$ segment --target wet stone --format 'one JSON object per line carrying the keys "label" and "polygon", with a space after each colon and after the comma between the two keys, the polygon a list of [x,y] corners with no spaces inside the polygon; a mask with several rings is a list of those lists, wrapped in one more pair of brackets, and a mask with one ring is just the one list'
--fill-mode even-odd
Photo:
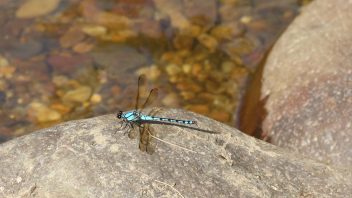
{"label": "wet stone", "polygon": [[221,69],[223,73],[228,74],[233,70],[234,70],[236,65],[232,62],[230,61],[224,61],[221,65]]}
{"label": "wet stone", "polygon": [[83,40],[85,37],[84,33],[78,28],[72,27],[74,28],[71,28],[67,31],[64,34],[60,39],[60,43],[63,48],[67,48],[73,46]]}
{"label": "wet stone", "polygon": [[102,100],[102,96],[99,94],[93,94],[90,100],[91,103],[96,104],[100,103]]}
{"label": "wet stone", "polygon": [[181,35],[177,35],[173,40],[173,45],[174,45],[176,49],[188,49],[192,48],[192,47],[194,43],[194,39],[191,35],[179,34]]}
{"label": "wet stone", "polygon": [[188,29],[183,32],[187,32],[187,35],[191,35],[190,36],[195,38],[197,37],[204,31],[203,28],[197,25],[193,25],[193,23]]}
{"label": "wet stone", "polygon": [[194,22],[202,23],[204,23],[199,25],[206,26],[211,26],[215,23],[217,15],[217,4],[215,0],[206,0],[208,1],[200,0],[194,0],[190,1],[183,1],[184,5],[184,11],[186,16],[193,21],[198,18],[201,21],[196,21]]}
{"label": "wet stone", "polygon": [[140,75],[146,75],[146,78],[150,81],[157,81],[162,73],[158,66],[156,65],[150,65],[152,66],[144,67],[142,68],[137,71],[137,74]]}
{"label": "wet stone", "polygon": [[46,1],[38,0],[27,0],[22,4],[16,12],[16,17],[21,18],[32,18],[40,16],[46,15],[55,10],[58,6],[60,2],[60,0],[44,0]]}
{"label": "wet stone", "polygon": [[0,55],[0,67],[8,66],[9,64],[8,60],[4,57]]}
{"label": "wet stone", "polygon": [[185,74],[189,74],[192,70],[192,66],[189,64],[184,64],[183,66],[182,64],[182,69]]}
{"label": "wet stone", "polygon": [[14,73],[16,69],[15,67],[11,66],[5,66],[1,67],[0,65],[0,77],[11,78],[12,78]]}
{"label": "wet stone", "polygon": [[238,37],[242,34],[243,34],[245,30],[244,26],[237,22],[229,22],[227,23],[221,24],[215,27],[211,30],[211,35],[215,37],[217,39],[222,41],[223,40],[230,40],[234,38]]}
{"label": "wet stone", "polygon": [[179,102],[179,99],[177,94],[173,93],[169,93],[169,94],[165,96],[162,100],[162,104],[169,107],[177,107]]}
{"label": "wet stone", "polygon": [[8,40],[4,42],[0,43],[0,52],[5,53],[11,54],[13,56],[24,59],[30,58],[38,54],[42,51],[43,47],[42,43],[36,40],[32,39],[28,40],[23,42],[21,42],[17,40]]}
{"label": "wet stone", "polygon": [[73,49],[75,52],[83,54],[88,52],[92,50],[94,47],[94,45],[89,43],[83,42],[79,43],[77,43],[73,48]]}
{"label": "wet stone", "polygon": [[154,0],[155,5],[156,7],[163,16],[170,19],[172,27],[175,28],[182,30],[189,28],[190,24],[190,22],[187,18],[183,12],[182,3],[181,1],[177,0]]}
{"label": "wet stone", "polygon": [[[219,10],[219,14],[222,19],[222,21],[227,22],[235,21],[239,21],[242,16],[252,13],[253,9],[253,8],[251,5],[246,5],[246,3],[248,4],[248,1],[247,1],[243,3],[236,3],[236,4],[232,3],[226,3],[221,5]],[[243,4],[244,5],[235,5],[237,4]]]}
{"label": "wet stone", "polygon": [[146,20],[140,24],[137,25],[137,31],[141,33],[148,37],[157,39],[161,37],[163,33],[161,28],[159,22],[150,20]]}
{"label": "wet stone", "polygon": [[181,65],[183,62],[182,57],[177,54],[169,52],[165,52],[161,57],[161,61],[164,62],[171,63],[169,64],[173,63],[171,64]]}
{"label": "wet stone", "polygon": [[11,0],[1,0],[0,2],[0,6],[2,6],[6,4],[10,3]]}
{"label": "wet stone", "polygon": [[48,62],[53,69],[55,73],[62,74],[73,74],[77,69],[78,68],[85,66],[91,65],[92,59],[90,56],[83,54],[74,55],[74,56],[66,54],[55,54],[50,56],[49,55]]}
{"label": "wet stone", "polygon": [[108,75],[113,76],[118,76],[123,75],[125,71],[129,71],[145,65],[150,65],[151,61],[147,53],[145,54],[130,46],[122,44],[103,44],[105,45],[96,46],[94,50],[91,53],[93,57],[95,62],[101,67],[106,68]]}
{"label": "wet stone", "polygon": [[73,90],[68,91],[63,97],[62,100],[69,103],[76,102],[82,103],[88,100],[90,97],[92,93],[92,89],[90,87],[86,86],[82,86]]}
{"label": "wet stone", "polygon": [[194,98],[196,96],[194,92],[186,91],[182,91],[180,95],[182,96],[184,100],[190,100]]}
{"label": "wet stone", "polygon": [[192,67],[192,71],[191,71],[193,76],[198,76],[202,70],[202,66],[201,65],[196,63],[197,64],[193,64]]}
{"label": "wet stone", "polygon": [[213,102],[215,98],[215,95],[210,93],[204,92],[202,92],[197,95],[197,99],[200,99],[198,100],[203,101],[209,103]]}
{"label": "wet stone", "polygon": [[173,76],[179,74],[182,70],[183,69],[179,66],[175,64],[170,64],[166,66],[166,71],[168,75]]}
{"label": "wet stone", "polygon": [[202,114],[208,114],[210,110],[208,105],[204,104],[194,104],[196,105],[191,105],[184,107],[187,109],[194,112]]}
{"label": "wet stone", "polygon": [[88,35],[96,37],[101,36],[102,36],[106,35],[107,31],[107,28],[103,26],[97,25],[87,25],[83,27],[82,26],[82,31]]}
{"label": "wet stone", "polygon": [[60,75],[56,76],[53,76],[52,81],[55,85],[55,86],[60,87],[62,87],[67,84],[69,80],[66,76]]}
{"label": "wet stone", "polygon": [[205,34],[203,34],[198,37],[198,41],[202,44],[211,52],[215,52],[216,48],[217,50],[218,44],[217,40],[213,37],[209,35]]}
{"label": "wet stone", "polygon": [[0,91],[0,106],[3,105],[6,101],[6,93],[4,91]]}
{"label": "wet stone", "polygon": [[230,113],[229,113],[225,111],[218,110],[214,110],[210,113],[210,117],[216,120],[224,123],[229,122],[231,117]]}
{"label": "wet stone", "polygon": [[233,30],[230,26],[221,25],[217,26],[213,29],[211,31],[211,35],[218,39],[219,39],[223,40],[221,39],[227,40],[231,39]]}
{"label": "wet stone", "polygon": [[[2,134],[0,134],[0,143],[2,143],[7,141],[11,139],[10,137]],[[1,127],[0,129],[3,131],[4,131]],[[6,131],[6,128],[5,129]]]}
{"label": "wet stone", "polygon": [[231,42],[226,45],[227,46],[227,50],[230,56],[231,56],[232,52],[234,54],[242,55],[245,55],[251,52],[252,52],[254,46],[252,40],[251,40],[248,38],[240,38]]}
{"label": "wet stone", "polygon": [[111,90],[112,95],[116,96],[120,95],[122,91],[120,86],[115,85],[113,86],[112,86],[110,90]]}
{"label": "wet stone", "polygon": [[201,91],[202,89],[202,87],[191,81],[189,81],[183,80],[185,81],[180,81],[180,82],[176,84],[176,88],[179,90],[184,91],[190,91],[196,93]]}
{"label": "wet stone", "polygon": [[34,102],[30,104],[30,109],[29,113],[35,117],[38,122],[45,122],[56,121],[61,119],[61,114],[54,110],[48,107],[44,104],[38,102]]}
{"label": "wet stone", "polygon": [[63,104],[61,103],[54,103],[50,105],[50,108],[58,112],[63,115],[69,113],[71,111],[71,107]]}

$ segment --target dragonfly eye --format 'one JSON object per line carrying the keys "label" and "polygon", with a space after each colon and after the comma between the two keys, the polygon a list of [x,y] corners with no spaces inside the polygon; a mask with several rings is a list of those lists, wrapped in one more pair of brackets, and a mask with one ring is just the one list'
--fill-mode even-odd
{"label": "dragonfly eye", "polygon": [[122,111],[119,111],[117,114],[117,118],[120,119],[122,118]]}

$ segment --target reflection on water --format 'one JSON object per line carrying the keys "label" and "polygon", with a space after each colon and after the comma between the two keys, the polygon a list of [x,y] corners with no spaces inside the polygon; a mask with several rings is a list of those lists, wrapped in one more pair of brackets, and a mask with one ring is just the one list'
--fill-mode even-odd
{"label": "reflection on water", "polygon": [[232,124],[236,118],[234,114],[244,88],[243,83],[247,76],[255,71],[258,64],[267,50],[297,13],[299,6],[296,1],[288,0],[249,1],[245,0],[196,0],[190,1],[168,0],[108,0],[104,1],[88,0],[46,0],[44,4],[41,0],[16,1],[9,0],[1,0],[0,5],[0,121],[0,134],[7,136],[20,135],[41,127],[46,127],[59,122],[109,113],[114,113],[118,109],[128,109],[133,107],[135,84],[138,75],[146,74],[153,86],[161,87],[161,95],[159,99],[159,106],[183,108],[206,115],[225,123]]}

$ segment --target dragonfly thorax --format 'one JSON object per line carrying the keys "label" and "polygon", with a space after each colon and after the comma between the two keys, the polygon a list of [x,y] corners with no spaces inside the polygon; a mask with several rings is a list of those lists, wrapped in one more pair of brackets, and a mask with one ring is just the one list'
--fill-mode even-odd
{"label": "dragonfly thorax", "polygon": [[121,117],[122,118],[128,121],[139,121],[141,117],[141,113],[135,110],[131,110],[131,111],[122,112]]}

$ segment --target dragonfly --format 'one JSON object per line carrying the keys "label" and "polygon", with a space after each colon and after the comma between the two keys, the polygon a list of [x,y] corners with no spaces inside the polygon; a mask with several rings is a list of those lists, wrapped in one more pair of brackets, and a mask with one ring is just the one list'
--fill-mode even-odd
{"label": "dragonfly", "polygon": [[147,114],[142,113],[143,109],[151,104],[157,99],[158,93],[158,89],[156,88],[151,89],[147,98],[141,106],[140,102],[141,88],[145,83],[146,79],[145,75],[140,75],[138,79],[137,96],[136,95],[135,109],[128,111],[118,111],[116,117],[121,120],[122,120],[123,128],[128,127],[128,135],[131,139],[135,138],[133,132],[136,127],[139,129],[139,138],[140,136],[139,145],[139,149],[144,152],[151,154],[154,152],[155,145],[151,142],[153,134],[154,136],[154,131],[150,129],[150,124],[161,124],[165,123],[166,124],[196,125],[198,122],[191,120],[184,120],[169,118],[155,116],[161,109],[153,109]]}

